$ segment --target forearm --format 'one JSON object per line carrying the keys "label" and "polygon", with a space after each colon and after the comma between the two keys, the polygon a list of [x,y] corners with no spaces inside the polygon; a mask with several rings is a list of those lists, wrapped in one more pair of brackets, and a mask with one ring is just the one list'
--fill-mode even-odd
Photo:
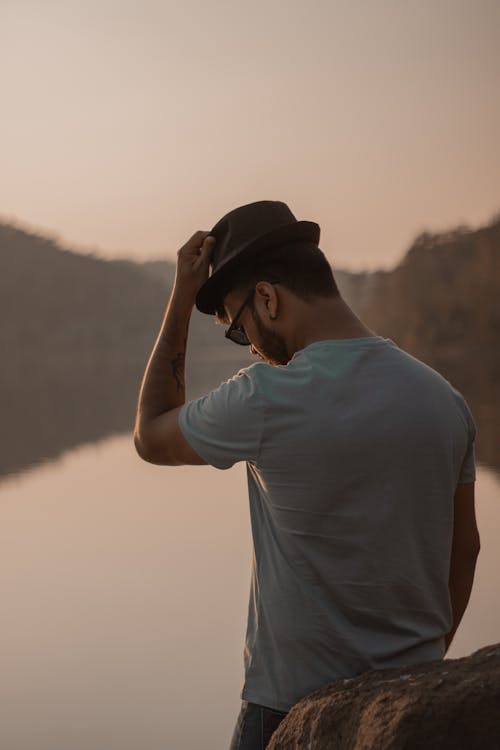
{"label": "forearm", "polygon": [[447,651],[457,630],[469,601],[474,579],[477,557],[477,553],[461,554],[452,555],[450,567],[449,584],[448,584],[453,615],[453,625],[451,630],[445,638],[446,649]]}
{"label": "forearm", "polygon": [[188,295],[180,293],[174,285],[164,316],[161,327],[145,370],[139,394],[135,426],[135,435],[139,436],[148,423],[161,414],[185,403],[185,357],[190,319],[194,302]]}

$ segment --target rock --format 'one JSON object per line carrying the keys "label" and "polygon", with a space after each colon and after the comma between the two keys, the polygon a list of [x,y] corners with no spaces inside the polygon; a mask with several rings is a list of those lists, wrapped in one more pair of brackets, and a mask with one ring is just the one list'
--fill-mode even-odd
{"label": "rock", "polygon": [[336,681],[307,695],[293,707],[272,736],[267,750],[500,750],[500,643],[482,648],[469,656],[457,659],[442,659],[404,667],[371,670],[353,678]]}

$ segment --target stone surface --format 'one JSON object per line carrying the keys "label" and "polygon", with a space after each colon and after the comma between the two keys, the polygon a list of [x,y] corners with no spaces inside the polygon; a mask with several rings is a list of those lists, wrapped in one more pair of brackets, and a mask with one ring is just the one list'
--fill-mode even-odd
{"label": "stone surface", "polygon": [[500,643],[480,649],[468,657],[439,660],[398,668],[371,670],[351,679],[335,681],[308,695],[295,705],[272,736],[267,750],[442,750],[500,750]]}

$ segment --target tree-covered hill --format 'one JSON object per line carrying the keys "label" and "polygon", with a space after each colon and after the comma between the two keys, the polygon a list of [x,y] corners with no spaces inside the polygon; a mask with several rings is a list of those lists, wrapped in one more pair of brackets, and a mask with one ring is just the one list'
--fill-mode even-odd
{"label": "tree-covered hill", "polygon": [[[113,432],[132,430],[141,378],[159,330],[175,275],[175,263],[155,259],[142,263],[126,260],[109,260],[63,247],[55,240],[4,222],[0,227],[0,403],[3,430],[0,476],[45,458],[50,458],[81,442],[94,441]],[[463,227],[442,234],[419,234],[394,270],[359,273],[333,268],[342,295],[364,322],[377,332],[444,374],[468,398],[479,426],[478,445],[480,458],[500,469],[498,402],[500,368],[500,214],[487,225],[474,230]],[[195,398],[247,365],[259,360],[246,349],[227,341],[213,318],[192,310],[186,362],[186,398]]]}

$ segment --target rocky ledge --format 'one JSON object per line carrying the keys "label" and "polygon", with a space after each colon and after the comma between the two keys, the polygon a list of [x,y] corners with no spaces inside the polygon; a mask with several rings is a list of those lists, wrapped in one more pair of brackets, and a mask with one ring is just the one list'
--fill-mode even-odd
{"label": "rocky ledge", "polygon": [[335,681],[309,694],[294,706],[272,736],[267,750],[500,750],[500,643],[482,648],[471,655],[463,658],[438,660],[405,667],[371,670],[353,678]]}

